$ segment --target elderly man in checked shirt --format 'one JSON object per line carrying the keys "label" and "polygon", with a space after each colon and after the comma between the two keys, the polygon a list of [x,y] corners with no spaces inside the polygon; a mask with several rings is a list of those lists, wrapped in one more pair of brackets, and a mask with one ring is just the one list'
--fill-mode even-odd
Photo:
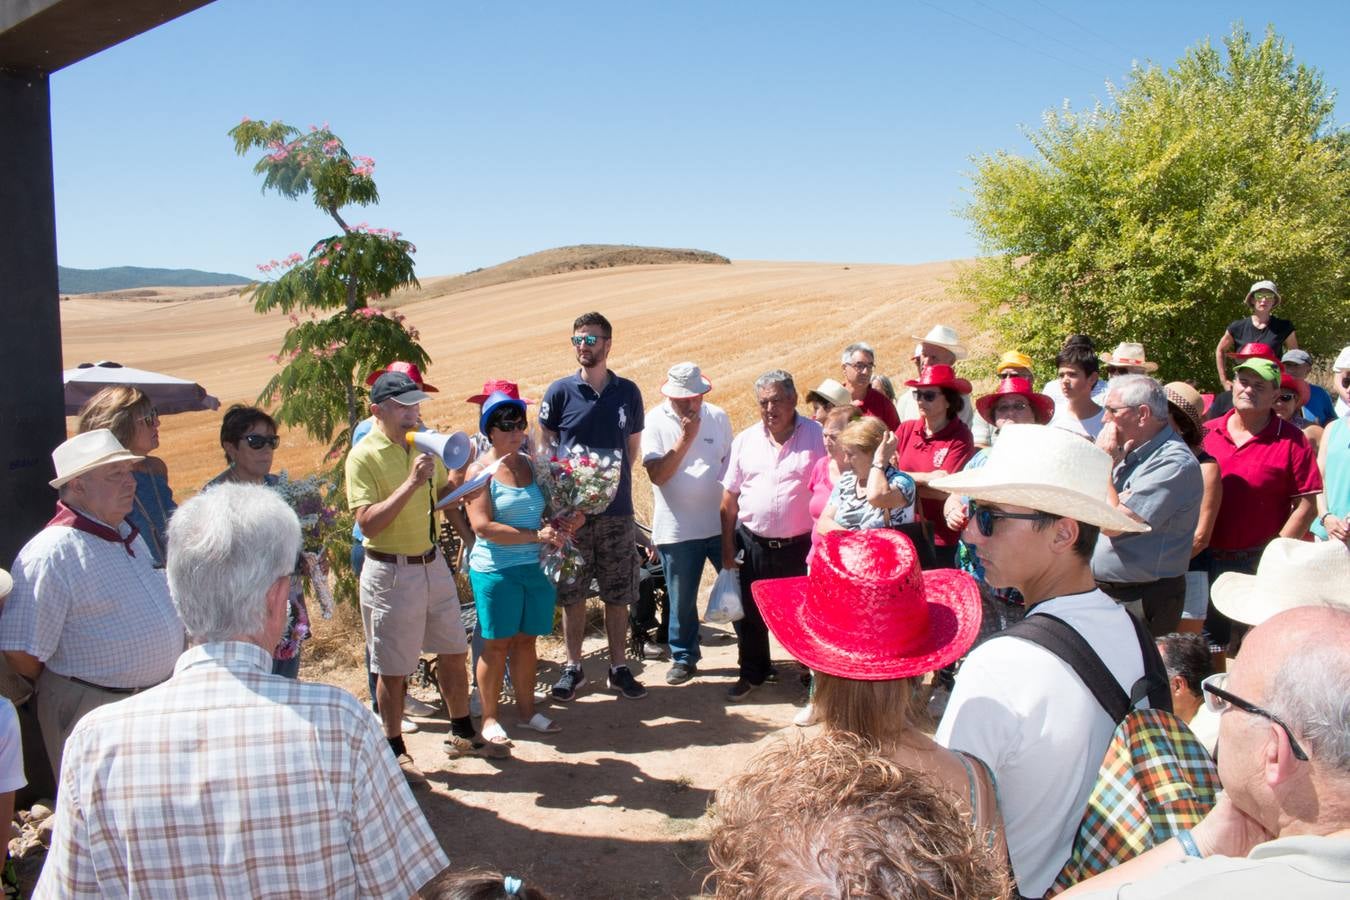
{"label": "elderly man in checked shirt", "polygon": [[53,841],[34,897],[408,897],[413,895],[448,863],[370,713],[352,694],[330,686],[271,675],[271,652],[286,622],[290,575],[301,539],[298,518],[274,492],[262,486],[229,484],[201,494],[179,507],[168,529],[168,585],[191,642],[166,683],[133,697],[85,715],[69,738],[59,791]]}

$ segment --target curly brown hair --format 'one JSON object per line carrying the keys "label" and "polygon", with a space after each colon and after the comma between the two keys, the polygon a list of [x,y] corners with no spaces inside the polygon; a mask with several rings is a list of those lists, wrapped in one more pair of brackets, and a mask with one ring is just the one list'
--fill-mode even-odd
{"label": "curly brown hair", "polygon": [[747,770],[718,789],[713,812],[715,826],[708,852],[713,869],[704,886],[713,881],[714,898],[762,898],[766,900],[802,900],[824,898],[912,898],[918,900],[1008,898],[1012,887],[1004,864],[985,843],[950,797],[922,773],[900,766],[882,754],[878,745],[854,734],[828,732],[806,742],[779,742],[754,759]]}

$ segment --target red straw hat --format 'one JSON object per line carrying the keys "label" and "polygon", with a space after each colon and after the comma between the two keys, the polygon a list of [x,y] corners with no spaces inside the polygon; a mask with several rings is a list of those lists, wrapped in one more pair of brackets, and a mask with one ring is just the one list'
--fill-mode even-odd
{"label": "red straw hat", "polygon": [[879,529],[862,531],[835,530],[821,537],[807,577],[758,580],[752,584],[752,594],[768,627],[791,655],[814,670],[846,678],[871,681],[894,680],[934,671],[959,658],[972,645],[981,623],[981,602],[977,582],[966,573],[950,568],[921,572],[916,551],[908,537],[895,530]]}
{"label": "red straw hat", "polygon": [[1293,390],[1298,398],[1300,408],[1307,405],[1309,401],[1311,392],[1308,382],[1306,380],[1298,378],[1286,373],[1282,373],[1281,382],[1281,390]]}
{"label": "red straw hat", "polygon": [[1266,359],[1279,365],[1283,372],[1283,367],[1280,359],[1270,347],[1262,343],[1252,342],[1244,345],[1236,352],[1226,354],[1230,359],[1243,360],[1257,358]]}
{"label": "red straw hat", "polygon": [[402,373],[408,375],[418,386],[422,390],[426,392],[438,392],[437,388],[425,382],[417,365],[402,361],[393,361],[383,369],[372,372],[366,379],[367,386],[372,386],[380,375],[390,372]]}
{"label": "red straw hat", "polygon": [[994,424],[994,408],[1001,397],[1012,395],[1022,396],[1027,399],[1032,407],[1039,425],[1048,423],[1054,412],[1054,402],[1049,396],[1035,392],[1030,381],[1022,378],[1013,377],[1001,379],[995,391],[980,397],[975,401],[976,408],[981,417],[991,424]]}
{"label": "red straw hat", "polygon": [[954,370],[950,365],[936,364],[924,368],[918,379],[906,381],[905,384],[910,387],[924,387],[951,388],[962,394],[969,394],[972,390],[972,386],[969,381],[956,377]]}
{"label": "red straw hat", "polygon": [[481,405],[493,393],[500,392],[505,394],[512,399],[519,400],[527,405],[533,402],[529,400],[520,398],[518,386],[515,382],[504,380],[489,380],[484,383],[482,393],[474,395],[466,399],[467,402]]}

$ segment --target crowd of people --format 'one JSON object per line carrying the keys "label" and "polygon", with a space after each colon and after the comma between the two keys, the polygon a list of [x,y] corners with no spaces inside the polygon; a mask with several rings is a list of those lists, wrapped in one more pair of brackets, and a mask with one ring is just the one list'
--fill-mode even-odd
{"label": "crowd of people", "polygon": [[[543,896],[515,878],[493,874],[429,882],[449,864],[409,788],[427,781],[403,739],[415,726],[407,680],[429,654],[449,727],[444,753],[509,758],[515,733],[553,734],[565,727],[539,707],[570,702],[591,683],[582,654],[587,599],[599,593],[608,653],[603,685],[622,700],[648,695],[626,658],[642,552],[661,563],[669,604],[667,684],[698,682],[701,657],[698,599],[705,567],[735,571],[741,598],[732,704],[781,676],[770,637],[800,666],[811,693],[795,724],[822,728],[774,748],[717,793],[710,888],[717,896],[1039,897],[1062,891],[1125,897],[1179,896],[1199,884],[1240,897],[1285,886],[1308,898],[1337,895],[1350,881],[1350,621],[1350,346],[1333,361],[1332,396],[1307,381],[1313,361],[1279,317],[1276,285],[1259,281],[1215,351],[1223,392],[1208,398],[1186,381],[1161,382],[1142,345],[1127,340],[1103,354],[1086,335],[1069,335],[1054,362],[1057,378],[1035,390],[1037,361],[1012,348],[998,359],[996,387],[981,393],[955,370],[968,351],[949,325],[915,337],[912,374],[884,377],[868,342],[843,346],[838,378],[825,378],[800,401],[793,374],[772,368],[752,384],[760,417],[736,431],[698,363],[674,362],[649,409],[639,386],[608,368],[615,331],[599,312],[577,317],[569,336],[578,369],[550,384],[536,405],[505,379],[484,383],[474,437],[426,435],[420,407],[437,390],[405,361],[369,374],[369,409],[344,464],[373,714],[347,692],[298,679],[310,619],[305,590],[329,574],[302,546],[300,521],[271,472],[278,424],[258,407],[231,407],[219,428],[227,468],[179,507],[158,457],[158,414],[138,389],[113,388],[89,401],[74,436],[52,451],[58,499],[51,522],[18,553],[0,619],[0,651],[27,690],[0,704],[0,799],[22,786],[21,728],[38,728],[58,787],[56,829],[37,895]],[[608,454],[622,462],[613,501],[589,515],[552,508],[530,443]],[[1098,764],[1125,758],[1145,836],[1114,842],[1127,824],[1097,810]],[[436,531],[441,515],[461,534],[477,618],[470,636]],[[552,632],[559,616],[566,659],[552,688],[536,695],[537,639]],[[635,523],[632,468],[643,465],[654,495],[650,537]],[[577,553],[580,576],[556,582],[541,565],[541,548]]]}

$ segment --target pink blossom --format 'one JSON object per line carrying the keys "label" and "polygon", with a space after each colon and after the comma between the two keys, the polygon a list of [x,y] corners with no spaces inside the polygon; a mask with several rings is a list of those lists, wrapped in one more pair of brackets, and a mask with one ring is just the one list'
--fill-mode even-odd
{"label": "pink blossom", "polygon": [[288,317],[290,322],[294,325],[298,325],[299,321],[298,316],[293,312],[288,315]]}
{"label": "pink blossom", "polygon": [[280,363],[281,357],[277,354],[269,354],[268,359],[273,363]]}
{"label": "pink blossom", "polygon": [[246,116],[244,116],[241,120],[241,124],[247,124],[251,122],[250,118]]}
{"label": "pink blossom", "polygon": [[328,267],[330,264],[330,260],[325,257],[319,259],[319,264],[324,267]]}
{"label": "pink blossom", "polygon": [[335,242],[333,246],[335,252],[342,250],[343,246],[341,242]]}

